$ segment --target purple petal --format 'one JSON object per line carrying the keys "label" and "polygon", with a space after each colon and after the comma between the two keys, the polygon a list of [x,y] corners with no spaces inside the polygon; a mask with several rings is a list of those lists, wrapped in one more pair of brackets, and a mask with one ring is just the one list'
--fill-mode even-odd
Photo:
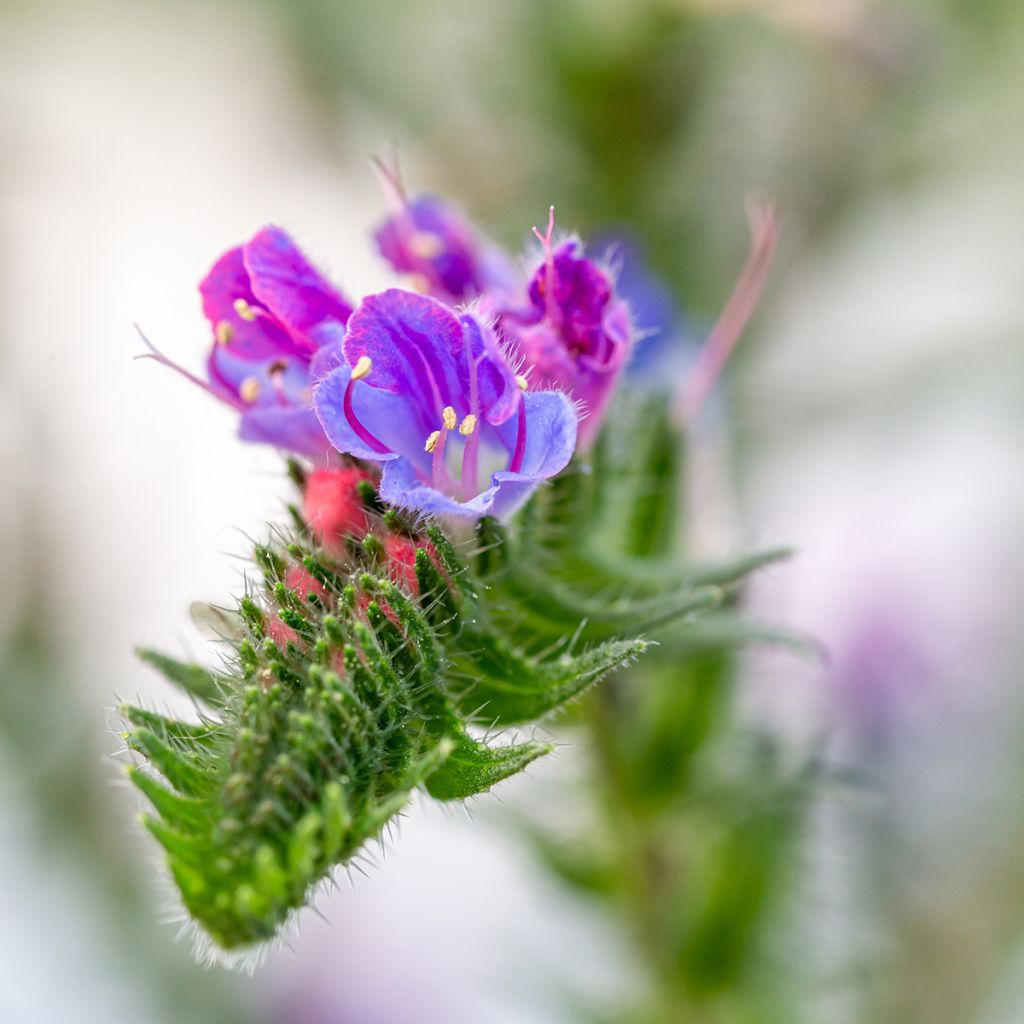
{"label": "purple petal", "polygon": [[406,204],[379,227],[373,236],[383,257],[400,273],[417,274],[427,282],[432,293],[452,302],[465,301],[491,288],[508,286],[515,276],[510,261],[501,251],[483,242],[463,215],[455,208],[437,196],[421,195]]}
{"label": "purple petal", "polygon": [[462,415],[469,411],[461,400],[461,384],[453,354],[461,350],[463,335],[460,321],[445,305],[429,297],[398,289],[390,289],[364,299],[349,321],[343,346],[347,362],[353,366],[364,355],[372,360],[372,383],[374,388],[398,394],[430,413],[439,426],[443,408],[451,404]]}
{"label": "purple petal", "polygon": [[298,348],[282,327],[268,316],[258,316],[252,321],[241,318],[235,307],[236,300],[241,299],[250,305],[258,305],[258,301],[252,290],[241,247],[236,247],[224,253],[211,269],[199,286],[204,314],[215,330],[222,324],[226,324],[226,336],[230,338],[225,347],[243,359],[261,359],[277,355],[295,353]]}
{"label": "purple petal", "polygon": [[508,419],[517,410],[520,392],[511,367],[499,348],[492,329],[481,325],[475,317],[464,313],[460,318],[463,329],[463,341],[456,355],[457,368],[463,395],[471,396],[474,388],[473,371],[475,365],[476,407],[489,423],[498,424]]}
{"label": "purple petal", "polygon": [[345,325],[353,309],[308,260],[288,234],[278,227],[266,226],[243,247],[244,264],[249,274],[253,294],[291,333],[306,341],[311,350],[324,342],[319,333],[328,325]]}
{"label": "purple petal", "polygon": [[[571,351],[599,356],[603,316],[612,294],[612,285],[608,276],[597,264],[577,253],[578,243],[570,241],[558,247],[553,256],[553,300],[559,309],[561,332],[564,341]],[[546,290],[551,286],[546,265],[542,265],[536,272],[529,286],[529,295],[536,309],[544,310],[547,299]]]}

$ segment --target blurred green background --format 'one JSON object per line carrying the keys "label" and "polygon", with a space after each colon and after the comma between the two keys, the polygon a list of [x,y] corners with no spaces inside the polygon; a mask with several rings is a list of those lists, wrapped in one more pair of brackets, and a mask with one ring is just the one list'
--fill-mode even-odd
{"label": "blurred green background", "polygon": [[[630,908],[595,905],[559,880],[510,821],[543,819],[552,834],[574,835],[595,760],[570,731],[556,761],[461,815],[416,807],[380,863],[322,901],[329,925],[307,913],[290,949],[275,950],[255,976],[198,968],[168,915],[156,854],[131,824],[137,800],[118,781],[115,694],[171,704],[181,701],[131,658],[135,642],[203,654],[187,606],[238,589],[245,542],[281,513],[286,489],[276,457],[236,444],[229,416],[133,358],[136,321],[171,355],[195,367],[207,342],[194,287],[216,254],[269,219],[285,224],[352,294],[388,280],[364,233],[385,212],[367,158],[398,148],[409,188],[443,191],[516,252],[553,202],[561,226],[584,234],[628,229],[672,289],[695,338],[715,319],[745,253],[744,197],[764,192],[782,205],[783,243],[765,300],[693,453],[689,537],[698,556],[792,542],[799,557],[763,575],[747,597],[748,615],[818,635],[831,654],[826,664],[773,649],[752,650],[730,669],[729,696],[707,772],[740,783],[757,807],[757,736],[770,736],[774,759],[822,768],[813,801],[785,845],[757,936],[715,998],[694,998],[687,1020],[1014,1022],[1023,1019],[1024,822],[1016,792],[1021,762],[1023,444],[1024,7],[1010,0],[701,0],[442,2],[7,0],[0,4],[0,546],[0,788],[8,826],[0,832],[0,1020],[252,1021],[347,1024],[528,1021],[623,1020],[646,967],[629,930]],[[741,807],[724,832],[717,877],[691,879],[691,893],[742,891],[744,862],[761,868],[775,847]]]}

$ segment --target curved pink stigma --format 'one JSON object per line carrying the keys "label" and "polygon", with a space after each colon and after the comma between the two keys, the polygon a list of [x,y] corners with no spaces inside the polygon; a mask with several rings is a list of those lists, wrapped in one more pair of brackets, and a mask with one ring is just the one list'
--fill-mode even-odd
{"label": "curved pink stigma", "polygon": [[149,351],[133,358],[140,359],[151,359],[177,373],[190,382],[214,397],[232,406],[241,412],[247,408],[246,404],[236,395],[226,390],[219,390],[176,363],[154,346],[139,327],[135,325],[141,339]]}
{"label": "curved pink stigma", "polygon": [[537,227],[533,226],[532,231],[544,248],[546,273],[545,290],[545,304],[547,317],[554,323],[558,323],[558,310],[554,300],[555,276],[553,252],[554,216],[554,207],[552,204],[549,208],[549,218],[546,234],[542,235]]}
{"label": "curved pink stigma", "polygon": [[679,391],[674,405],[674,419],[680,423],[692,422],[708,397],[738,342],[757,304],[765,283],[776,245],[778,234],[777,211],[771,203],[763,200],[748,201],[747,207],[750,241],[746,262],[720,317],[708,336],[694,366]]}

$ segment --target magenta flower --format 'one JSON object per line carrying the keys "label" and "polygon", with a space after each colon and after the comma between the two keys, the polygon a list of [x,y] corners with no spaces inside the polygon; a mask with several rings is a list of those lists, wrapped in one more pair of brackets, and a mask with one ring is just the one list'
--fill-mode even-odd
{"label": "magenta flower", "polygon": [[478,518],[483,515],[507,516],[520,506],[540,482],[565,468],[576,446],[576,412],[565,395],[551,391],[524,391],[526,380],[515,375],[490,328],[470,313],[457,313],[439,300],[393,288],[365,299],[351,316],[341,346],[333,353],[337,365],[314,388],[314,405],[328,439],[339,451],[383,464],[380,496],[388,503],[432,514]]}
{"label": "magenta flower", "polygon": [[510,260],[501,249],[484,241],[460,212],[440,197],[424,194],[409,201],[397,174],[378,163],[378,170],[396,210],[373,234],[382,255],[398,273],[411,275],[417,289],[451,304],[467,302],[488,291],[507,291],[515,285],[515,273]]}
{"label": "magenta flower", "polygon": [[352,307],[309,262],[286,232],[269,225],[256,234],[250,241],[223,254],[200,285],[204,313],[212,326],[215,340],[207,360],[208,390],[241,412],[240,437],[245,440],[269,443],[304,455],[321,456],[330,449],[311,404],[311,386],[319,376],[327,348],[341,339]]}
{"label": "magenta flower", "polygon": [[587,447],[596,437],[616,383],[630,353],[632,337],[628,304],[616,297],[611,276],[593,261],[583,256],[580,243],[568,240],[555,248],[552,241],[554,224],[552,207],[547,234],[543,236],[534,229],[544,246],[545,260],[528,281],[526,307],[501,310],[500,329],[516,343],[534,387],[563,389],[581,407],[580,446]]}

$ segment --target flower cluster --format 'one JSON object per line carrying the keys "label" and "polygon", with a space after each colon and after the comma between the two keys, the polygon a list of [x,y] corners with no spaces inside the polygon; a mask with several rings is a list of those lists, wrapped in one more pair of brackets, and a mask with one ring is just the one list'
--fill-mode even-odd
{"label": "flower cluster", "polygon": [[363,461],[380,472],[380,497],[389,504],[427,514],[462,517],[509,516],[541,482],[564,469],[577,447],[592,443],[631,345],[630,315],[609,271],[584,255],[579,241],[553,242],[553,213],[536,265],[519,274],[511,257],[483,239],[460,213],[435,195],[407,199],[394,176],[384,173],[396,209],[373,234],[381,254],[406,284],[350,302],[311,263],[285,231],[270,226],[220,257],[200,286],[204,312],[214,334],[203,387],[240,413],[240,436],[308,457],[321,467],[337,466],[339,454]]}

